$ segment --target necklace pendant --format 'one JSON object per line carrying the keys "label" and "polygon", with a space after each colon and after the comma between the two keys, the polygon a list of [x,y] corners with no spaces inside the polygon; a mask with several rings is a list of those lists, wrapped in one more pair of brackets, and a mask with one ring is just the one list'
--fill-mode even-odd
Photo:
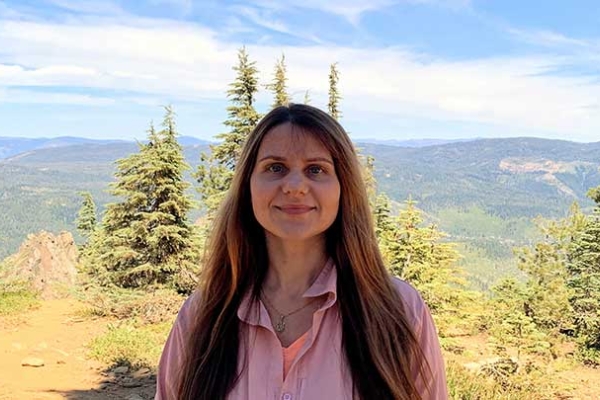
{"label": "necklace pendant", "polygon": [[276,325],[275,324],[275,329],[278,333],[282,333],[284,331],[286,327],[285,316],[280,316],[280,318]]}

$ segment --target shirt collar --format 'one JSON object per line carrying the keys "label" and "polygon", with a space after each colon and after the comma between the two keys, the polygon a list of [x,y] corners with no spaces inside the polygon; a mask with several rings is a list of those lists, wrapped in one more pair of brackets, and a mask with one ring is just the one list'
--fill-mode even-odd
{"label": "shirt collar", "polygon": [[[302,297],[316,297],[327,294],[327,299],[320,309],[321,310],[327,309],[333,305],[337,298],[337,271],[333,260],[329,259],[311,286],[306,291]],[[260,321],[268,321],[268,314],[263,305],[259,303],[260,307],[253,306],[251,300],[251,292],[245,294],[238,309],[237,315],[240,320],[252,325],[262,325]]]}

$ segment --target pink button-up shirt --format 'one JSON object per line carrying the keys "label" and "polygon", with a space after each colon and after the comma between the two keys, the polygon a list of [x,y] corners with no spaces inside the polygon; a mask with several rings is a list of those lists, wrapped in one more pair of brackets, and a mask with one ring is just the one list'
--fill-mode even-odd
{"label": "pink button-up shirt", "polygon": [[[228,398],[232,400],[335,400],[352,399],[352,384],[349,370],[346,365],[341,342],[342,333],[337,302],[336,286],[337,274],[333,263],[329,262],[323,269],[314,283],[305,293],[304,297],[327,295],[327,299],[318,311],[314,314],[312,327],[284,379],[284,361],[282,347],[272,327],[268,313],[262,303],[259,310],[250,306],[249,297],[244,299],[237,313],[241,321],[242,335],[247,335],[248,341],[240,341],[242,347],[244,342],[252,344],[247,348],[241,349],[241,354],[248,352],[248,364]],[[424,382],[415,368],[413,372],[414,379],[423,399],[441,400],[448,399],[444,364],[434,324],[428,309],[418,292],[407,283],[397,278],[392,278],[395,286],[403,299],[411,324],[432,372],[431,382]],[[195,292],[181,308],[165,346],[158,369],[156,400],[176,400],[175,389],[175,377],[180,368],[185,336],[189,332],[194,315],[193,311]]]}

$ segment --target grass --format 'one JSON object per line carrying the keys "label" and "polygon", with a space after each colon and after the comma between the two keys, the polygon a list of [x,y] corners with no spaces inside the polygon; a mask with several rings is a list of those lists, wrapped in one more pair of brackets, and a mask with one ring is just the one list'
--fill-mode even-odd
{"label": "grass", "polygon": [[125,365],[135,368],[145,367],[155,369],[170,330],[185,297],[165,289],[149,291],[98,287],[91,285],[78,292],[78,298],[88,306],[79,312],[81,316],[91,318],[103,317],[113,321],[108,326],[107,332],[93,339],[88,346],[90,357],[110,366]]}
{"label": "grass", "polygon": [[108,365],[125,365],[136,368],[145,367],[152,369],[156,369],[163,347],[172,325],[172,322],[164,322],[156,324],[137,326],[130,321],[123,321],[117,324],[110,324],[107,332],[101,336],[97,337],[89,344],[90,356],[95,359]]}
{"label": "grass", "polygon": [[0,284],[0,316],[13,316],[39,307],[40,303],[38,295],[23,285],[17,284]]}
{"label": "grass", "polygon": [[[557,398],[557,392],[539,373],[528,371],[524,368],[516,373],[508,373],[494,366],[488,369],[487,373],[481,372],[473,372],[454,361],[448,361],[446,369],[450,398],[456,400],[512,400],[553,399]],[[496,373],[491,373],[490,369]]]}

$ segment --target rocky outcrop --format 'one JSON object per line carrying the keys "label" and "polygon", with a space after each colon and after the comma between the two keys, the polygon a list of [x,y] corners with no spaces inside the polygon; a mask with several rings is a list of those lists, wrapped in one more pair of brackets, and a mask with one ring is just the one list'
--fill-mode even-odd
{"label": "rocky outcrop", "polygon": [[20,247],[19,251],[6,259],[3,263],[5,268],[0,278],[6,282],[15,281],[27,282],[34,290],[39,291],[44,298],[56,297],[58,289],[62,289],[74,285],[76,281],[77,272],[76,268],[78,253],[72,234],[68,232],[62,232],[57,235],[43,231],[36,234],[30,234]]}

